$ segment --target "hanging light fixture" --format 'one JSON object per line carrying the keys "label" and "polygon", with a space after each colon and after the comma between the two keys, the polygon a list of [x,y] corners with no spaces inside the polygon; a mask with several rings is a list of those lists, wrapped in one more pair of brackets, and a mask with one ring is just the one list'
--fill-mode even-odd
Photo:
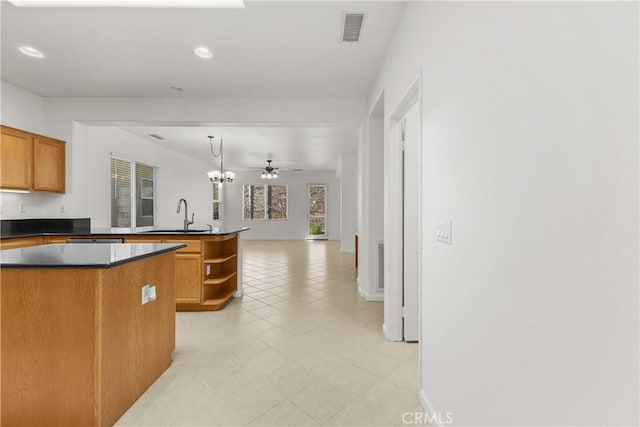
{"label": "hanging light fixture", "polygon": [[267,160],[268,164],[262,173],[261,178],[264,179],[277,179],[278,177],[278,169],[271,166],[271,164],[272,160]]}
{"label": "hanging light fixture", "polygon": [[213,140],[214,136],[208,136],[210,144],[211,155],[215,158],[220,157],[220,170],[216,170],[208,172],[208,175],[211,182],[217,183],[232,182],[235,177],[235,173],[230,171],[225,171],[223,165],[223,141],[221,137],[220,142],[220,147],[218,153],[214,153],[213,146]]}

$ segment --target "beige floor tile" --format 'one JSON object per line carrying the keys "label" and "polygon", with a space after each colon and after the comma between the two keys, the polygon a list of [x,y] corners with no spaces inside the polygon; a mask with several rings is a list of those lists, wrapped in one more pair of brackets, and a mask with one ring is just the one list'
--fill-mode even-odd
{"label": "beige floor tile", "polygon": [[264,303],[259,298],[246,302],[243,301],[242,306],[242,308],[248,311],[251,311],[268,306],[268,304]]}
{"label": "beige floor tile", "polygon": [[240,361],[240,364],[251,371],[256,373],[260,376],[265,376],[280,368],[288,363],[289,359],[279,352],[273,349],[269,349],[255,355],[252,357]]}
{"label": "beige floor tile", "polygon": [[343,409],[354,399],[354,396],[322,380],[317,380],[307,388],[291,396],[290,399],[298,406],[320,423],[324,423]]}
{"label": "beige floor tile", "polygon": [[178,425],[185,426],[208,425],[332,425],[403,425],[403,411],[417,411],[417,344],[388,343],[382,335],[383,303],[367,302],[358,295],[352,254],[339,253],[339,242],[278,241],[244,241],[244,296],[232,300],[223,310],[216,312],[179,312],[176,317],[176,348],[171,366],[119,420],[118,425]]}
{"label": "beige floor tile", "polygon": [[417,358],[408,358],[402,362],[386,376],[386,380],[398,386],[411,393],[418,393],[418,378],[417,374],[418,370],[418,363]]}
{"label": "beige floor tile", "polygon": [[319,379],[306,370],[299,364],[296,362],[290,362],[266,376],[264,380],[275,387],[286,396],[289,397],[304,390],[305,389],[318,381]]}
{"label": "beige floor tile", "polygon": [[360,398],[352,402],[341,411],[324,424],[330,426],[395,426],[402,421],[402,417],[400,416],[397,423],[388,419],[378,406],[366,400]]}
{"label": "beige floor tile", "polygon": [[241,388],[228,396],[224,400],[225,404],[234,412],[241,423],[246,424],[281,403],[285,398],[276,387],[261,380],[259,380]]}
{"label": "beige floor tile", "polygon": [[262,426],[315,426],[319,424],[303,411],[291,402],[286,400],[269,410],[250,422],[249,425]]}

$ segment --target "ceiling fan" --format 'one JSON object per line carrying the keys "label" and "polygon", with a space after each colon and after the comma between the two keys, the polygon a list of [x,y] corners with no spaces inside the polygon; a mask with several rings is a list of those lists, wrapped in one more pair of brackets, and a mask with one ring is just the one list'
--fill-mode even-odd
{"label": "ceiling fan", "polygon": [[267,166],[263,167],[249,167],[249,169],[256,170],[262,170],[261,179],[274,179],[278,178],[278,174],[280,170],[289,171],[299,171],[302,169],[293,169],[285,167],[276,167],[272,166],[273,160],[269,159],[267,161]]}

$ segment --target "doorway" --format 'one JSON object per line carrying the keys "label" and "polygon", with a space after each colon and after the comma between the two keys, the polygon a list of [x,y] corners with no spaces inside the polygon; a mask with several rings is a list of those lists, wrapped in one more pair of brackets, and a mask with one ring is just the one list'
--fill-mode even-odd
{"label": "doorway", "polygon": [[307,186],[307,220],[308,240],[327,240],[327,184],[311,184]]}
{"label": "doorway", "polygon": [[385,337],[391,341],[418,341],[420,333],[419,309],[421,276],[420,254],[421,246],[421,152],[421,130],[420,75],[412,83],[387,118],[390,124],[390,128],[385,145],[385,173],[387,180],[385,211],[385,281],[388,285],[385,290]]}

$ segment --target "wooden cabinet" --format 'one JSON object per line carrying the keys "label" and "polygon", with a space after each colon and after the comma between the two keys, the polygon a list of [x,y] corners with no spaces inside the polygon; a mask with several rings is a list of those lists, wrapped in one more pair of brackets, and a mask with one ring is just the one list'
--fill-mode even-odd
{"label": "wooden cabinet", "polygon": [[201,291],[203,278],[202,273],[202,256],[201,249],[202,245],[200,239],[163,236],[162,241],[168,243],[183,243],[188,246],[177,250],[176,263],[176,304],[178,311],[190,307],[196,307],[200,305],[201,299]]}
{"label": "wooden cabinet", "polygon": [[177,250],[176,261],[176,307],[178,311],[216,311],[222,309],[231,299],[237,290],[238,272],[238,234],[229,235],[190,235],[185,237],[168,235],[144,237],[139,236],[125,237],[126,243],[183,243],[188,246]]}
{"label": "wooden cabinet", "polygon": [[35,135],[33,141],[33,190],[38,191],[56,192],[65,193],[65,181],[66,161],[65,144],[64,142],[41,136]]}
{"label": "wooden cabinet", "polygon": [[[176,310],[181,311],[214,311],[222,309],[233,297],[238,289],[239,258],[238,251],[238,233],[229,235],[189,235],[184,237],[177,235],[153,235],[149,236],[141,235],[95,235],[91,238],[124,238],[125,243],[183,243],[187,246],[177,250],[175,268],[175,280]],[[0,248],[4,249],[28,246],[46,243],[65,243],[70,236],[52,236],[41,238],[28,238],[12,239],[0,241]]]}
{"label": "wooden cabinet", "polygon": [[0,241],[0,249],[10,249],[26,247],[39,245],[43,243],[43,239],[40,237],[30,237],[28,238],[23,238],[9,239]]}
{"label": "wooden cabinet", "polygon": [[68,242],[69,237],[67,236],[46,236],[48,237],[44,237],[43,243],[46,244],[63,244]]}
{"label": "wooden cabinet", "polygon": [[179,236],[171,237],[165,236],[157,236],[143,237],[137,236],[124,238],[126,243],[183,243],[188,246],[177,250],[175,275],[176,291],[176,306],[178,310],[192,310],[199,307],[202,299],[202,287],[203,277],[202,270],[203,266],[201,249],[202,243],[200,239],[194,238],[184,238]]}
{"label": "wooden cabinet", "polygon": [[[171,364],[171,356],[175,346],[175,299],[173,279],[175,253],[169,252],[109,268],[8,268],[2,270],[2,285],[0,289],[0,332],[2,337],[1,362],[0,425],[13,426],[112,426],[123,414]],[[141,305],[141,285],[152,284],[156,286],[157,300]]]}
{"label": "wooden cabinet", "polygon": [[192,254],[178,253],[176,256],[176,304],[199,304],[201,299],[202,267],[202,259],[200,253]]}
{"label": "wooden cabinet", "polygon": [[0,162],[0,188],[4,189],[28,191],[65,192],[66,162],[65,142],[40,135],[1,125]]}
{"label": "wooden cabinet", "polygon": [[32,160],[32,134],[20,130],[2,126],[1,131],[0,156],[0,187],[4,189],[21,190],[27,191],[31,190],[32,184],[32,174],[31,170]]}

